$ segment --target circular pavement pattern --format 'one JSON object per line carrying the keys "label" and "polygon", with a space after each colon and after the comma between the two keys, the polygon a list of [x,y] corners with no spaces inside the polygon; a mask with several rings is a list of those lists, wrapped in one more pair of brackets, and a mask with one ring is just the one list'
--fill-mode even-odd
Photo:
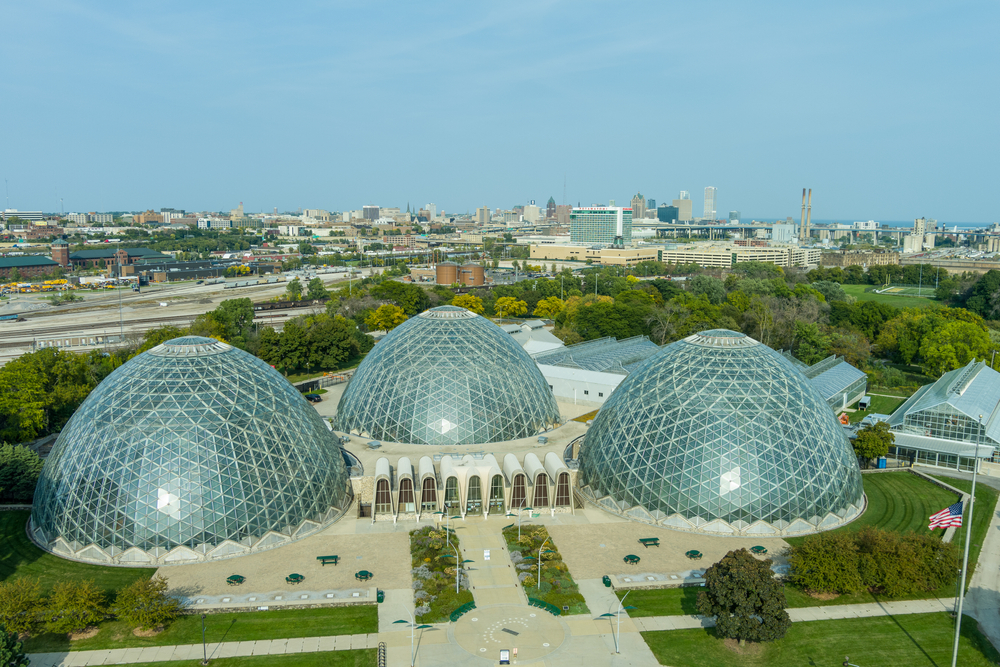
{"label": "circular pavement pattern", "polygon": [[526,606],[500,605],[476,609],[473,614],[466,614],[453,626],[455,641],[465,650],[473,655],[495,661],[499,658],[501,649],[510,649],[513,657],[513,650],[517,648],[517,660],[523,662],[541,658],[557,650],[565,642],[566,633],[558,618],[544,611]]}

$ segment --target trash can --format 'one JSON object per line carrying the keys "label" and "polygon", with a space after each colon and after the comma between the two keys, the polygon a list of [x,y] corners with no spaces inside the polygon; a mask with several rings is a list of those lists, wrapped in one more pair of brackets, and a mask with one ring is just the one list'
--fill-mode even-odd
{"label": "trash can", "polygon": [[377,603],[380,603],[384,602],[385,596],[385,592],[381,589],[377,590]]}
{"label": "trash can", "polygon": [[608,575],[604,575],[602,579],[603,583],[606,587],[611,587],[611,581],[609,576]]}

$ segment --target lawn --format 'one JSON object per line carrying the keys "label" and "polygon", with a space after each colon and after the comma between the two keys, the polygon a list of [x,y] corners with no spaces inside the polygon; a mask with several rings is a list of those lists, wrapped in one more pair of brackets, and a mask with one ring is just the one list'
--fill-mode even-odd
{"label": "lawn", "polygon": [[438,529],[432,526],[410,531],[411,564],[413,568],[414,585],[420,587],[414,589],[414,603],[416,607],[416,620],[420,623],[447,622],[452,612],[463,604],[473,601],[473,596],[467,584],[456,593],[455,547],[459,549],[460,541],[453,528],[447,534],[445,529]]}
{"label": "lawn", "polygon": [[[375,664],[377,657],[377,649],[361,649],[340,651],[240,657],[210,659],[210,664],[216,667],[261,667],[274,665],[276,667],[369,667]],[[129,667],[194,667],[201,664],[200,659],[191,661],[182,661],[131,663]]]}
{"label": "lawn", "polygon": [[[209,614],[206,619],[206,639],[210,642],[250,641],[262,639],[293,638],[351,634],[374,633],[378,630],[378,613],[375,605],[353,605],[345,607],[328,607],[239,613]],[[184,615],[174,621],[162,632],[152,637],[137,637],[120,621],[107,621],[102,624],[100,632],[94,637],[73,642],[71,648],[65,635],[40,635],[27,641],[26,650],[30,652],[45,652],[194,644],[202,642],[200,614]]]}
{"label": "lawn", "polygon": [[850,423],[858,423],[868,415],[873,413],[891,415],[898,407],[904,403],[906,399],[879,395],[870,395],[871,399],[871,404],[868,410],[862,411],[858,409],[858,404],[856,403],[850,407],[857,411],[849,413],[849,417]]}
{"label": "lawn", "polygon": [[[523,583],[525,594],[530,597],[542,600],[559,608],[563,614],[590,614],[585,601],[555,545],[544,526],[521,527],[518,539],[519,530],[516,525],[512,524],[502,531],[513,562],[521,574],[519,578]],[[537,558],[543,544],[549,553],[542,553],[541,582],[537,587],[535,578],[539,573]],[[521,559],[514,554],[521,554]]]}
{"label": "lawn", "polygon": [[[866,474],[862,478],[869,505],[865,513],[853,522],[836,530],[853,532],[870,525],[885,529],[906,532],[928,533],[927,523],[929,516],[955,502],[956,495],[908,472],[901,472]],[[694,614],[699,587],[636,590],[629,594],[628,604],[638,608],[629,614],[633,617]],[[867,592],[828,599],[817,599],[790,585],[785,585],[788,608],[867,603],[887,599]],[[899,599],[924,599],[954,595],[956,586],[952,585],[939,590],[919,593]],[[991,507],[996,503],[997,491],[983,485],[977,485],[977,497]],[[976,519],[977,539],[980,545],[989,521],[989,512],[983,512],[983,523]],[[793,546],[801,543],[807,536],[784,538]],[[625,591],[618,591],[619,598]],[[981,488],[989,490],[980,493]]]}
{"label": "lawn", "polygon": [[[660,663],[677,667],[762,667],[794,665],[832,666],[841,664],[847,655],[851,663],[865,667],[941,667],[951,663],[954,623],[947,613],[935,613],[794,623],[783,639],[774,642],[748,645],[741,654],[730,648],[735,642],[726,642],[717,638],[713,629],[643,632],[642,636]],[[975,619],[964,615],[958,663],[966,667],[985,667],[997,664],[1000,655],[978,630]]]}
{"label": "lawn", "polygon": [[29,510],[0,511],[0,581],[16,577],[37,578],[40,582],[43,594],[48,594],[55,583],[66,580],[93,580],[97,586],[110,593],[140,578],[149,578],[156,572],[155,568],[132,568],[110,567],[78,563],[49,554],[35,546],[27,536],[25,527],[30,514]]}
{"label": "lawn", "polygon": [[894,295],[886,294],[878,294],[874,292],[864,292],[870,285],[842,285],[846,294],[856,297],[860,301],[871,300],[885,303],[898,308],[917,308],[929,306],[937,302],[932,288],[928,290],[929,296],[927,297]]}
{"label": "lawn", "polygon": [[[973,523],[973,540],[970,546],[969,563],[970,561],[969,573],[967,577],[967,588],[971,581],[971,577],[975,570],[983,542],[986,536],[1000,493],[995,488],[977,482],[976,493],[977,505],[974,510]],[[964,480],[938,475],[931,475],[936,478],[967,493],[971,492],[971,480]],[[967,531],[963,528],[956,531],[954,542],[963,552]]]}

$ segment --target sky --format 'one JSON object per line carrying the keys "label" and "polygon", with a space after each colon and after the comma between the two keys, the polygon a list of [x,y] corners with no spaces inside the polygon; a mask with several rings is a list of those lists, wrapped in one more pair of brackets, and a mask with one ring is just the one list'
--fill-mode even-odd
{"label": "sky", "polygon": [[435,205],[456,213],[528,203],[626,203],[637,193],[662,203],[690,190],[695,216],[702,213],[704,187],[715,186],[719,217],[736,208],[745,218],[799,217],[802,187],[812,187],[814,220],[906,220],[924,216],[952,222],[998,222],[996,194],[1000,148],[1000,3],[992,2],[604,2],[535,0],[494,2],[151,2],[0,1],[0,167],[10,208],[66,212],[157,209],[228,210],[243,202],[247,211]]}

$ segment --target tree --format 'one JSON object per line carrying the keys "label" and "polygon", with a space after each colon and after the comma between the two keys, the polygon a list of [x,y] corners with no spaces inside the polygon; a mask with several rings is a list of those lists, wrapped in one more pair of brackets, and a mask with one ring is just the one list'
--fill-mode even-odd
{"label": "tree", "polygon": [[470,294],[461,294],[456,296],[451,300],[451,305],[464,308],[472,312],[480,315],[484,315],[485,311],[482,300],[480,297]]}
{"label": "tree", "polygon": [[975,358],[984,358],[989,354],[990,346],[989,336],[983,328],[969,322],[952,321],[930,332],[924,337],[920,347],[920,353],[927,373],[936,377],[967,364]]}
{"label": "tree", "polygon": [[0,582],[0,626],[16,636],[24,634],[29,635],[38,627],[39,616],[42,606],[42,601],[39,580],[20,577],[12,580]]}
{"label": "tree", "polygon": [[383,304],[368,315],[365,319],[365,323],[368,328],[373,331],[383,330],[389,332],[404,322],[408,319],[402,308],[391,304]]}
{"label": "tree", "polygon": [[130,627],[149,629],[164,625],[178,616],[182,609],[181,601],[167,594],[168,582],[162,575],[156,575],[149,579],[139,579],[117,592],[113,610],[116,616]]}
{"label": "tree", "polygon": [[502,319],[506,317],[510,317],[523,315],[527,313],[527,305],[525,301],[516,299],[516,297],[508,296],[498,298],[494,304],[494,312]]}
{"label": "tree", "polygon": [[9,632],[0,626],[0,667],[28,667],[30,662],[24,651],[22,642],[18,641],[18,637],[17,633]]}
{"label": "tree", "polygon": [[30,503],[43,463],[36,452],[26,447],[3,444],[0,448],[0,499],[11,502]]}
{"label": "tree", "polygon": [[894,445],[895,441],[894,434],[890,431],[889,426],[886,422],[880,421],[874,424],[867,424],[857,432],[853,445],[856,455],[866,461],[866,468],[869,461],[888,455],[889,447]]}
{"label": "tree", "polygon": [[306,299],[313,300],[322,299],[328,297],[329,293],[320,277],[315,277],[309,281],[307,288],[307,292]]}
{"label": "tree", "polygon": [[65,634],[80,631],[102,620],[106,614],[103,592],[94,585],[93,581],[70,581],[56,582],[48,599],[44,613],[46,631],[56,634]]}
{"label": "tree", "polygon": [[564,301],[558,297],[552,296],[541,299],[537,304],[533,313],[536,317],[540,317],[550,319],[554,318],[565,306]]}
{"label": "tree", "polygon": [[301,299],[302,295],[302,285],[297,277],[290,281],[286,287],[286,295],[289,300],[297,301]]}
{"label": "tree", "polygon": [[714,306],[720,304],[726,299],[726,293],[723,281],[717,278],[705,275],[699,275],[690,280],[689,287],[690,293],[696,296],[705,295]]}
{"label": "tree", "polygon": [[770,568],[773,562],[769,559],[759,560],[744,548],[730,552],[707,570],[704,576],[706,590],[699,594],[697,605],[698,612],[703,615],[716,617],[716,632],[720,637],[738,639],[742,645],[745,641],[772,641],[783,637],[792,623],[785,609],[786,601],[782,584],[775,579]]}

